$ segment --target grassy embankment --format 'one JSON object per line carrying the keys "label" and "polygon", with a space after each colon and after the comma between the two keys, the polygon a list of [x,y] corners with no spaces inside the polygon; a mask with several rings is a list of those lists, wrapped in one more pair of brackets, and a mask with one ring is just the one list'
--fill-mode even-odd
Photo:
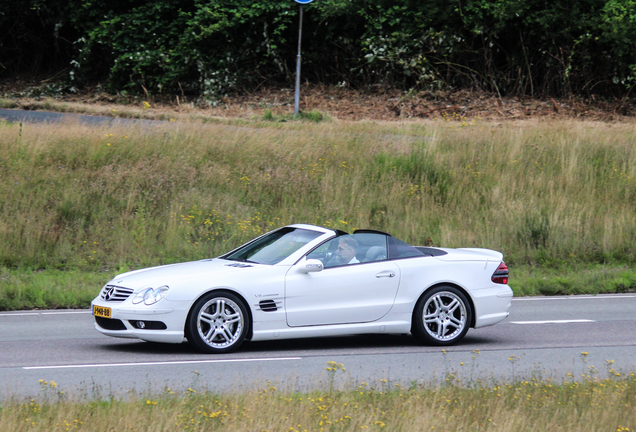
{"label": "grassy embankment", "polygon": [[629,431],[636,422],[636,378],[634,374],[624,376],[608,368],[609,377],[604,379],[586,373],[582,380],[555,382],[537,379],[483,383],[479,381],[459,386],[450,375],[445,385],[415,385],[407,389],[383,379],[380,387],[373,388],[364,383],[346,385],[339,375],[344,366],[329,361],[325,389],[306,392],[279,390],[272,384],[251,391],[222,395],[209,393],[192,388],[178,394],[168,388],[160,395],[131,394],[126,401],[97,393],[88,399],[69,396],[53,382],[41,381],[42,393],[28,401],[10,400],[0,405],[0,422],[4,430],[19,431],[154,431],[212,431],[217,430],[252,431],[326,432],[363,430],[378,431],[532,431],[564,430],[571,431]]}
{"label": "grassy embankment", "polygon": [[497,124],[478,121],[444,119],[434,122],[379,123],[371,122],[276,123],[257,120],[243,127],[170,122],[153,130],[147,127],[89,127],[76,124],[54,125],[0,124],[0,310],[40,307],[86,307],[101,285],[119,271],[218,255],[259,234],[288,223],[312,223],[349,230],[365,227],[385,230],[411,243],[453,247],[483,247],[502,251],[511,269],[511,283],[516,295],[616,292],[635,291],[636,197],[636,130],[633,125],[556,121]]}

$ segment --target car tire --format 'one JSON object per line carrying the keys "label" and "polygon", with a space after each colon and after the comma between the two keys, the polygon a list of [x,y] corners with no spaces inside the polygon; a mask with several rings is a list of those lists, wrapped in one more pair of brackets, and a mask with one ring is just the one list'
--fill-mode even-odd
{"label": "car tire", "polygon": [[186,326],[186,333],[189,343],[201,352],[214,354],[230,352],[237,349],[244,341],[249,329],[249,316],[245,304],[239,297],[232,293],[224,291],[216,291],[204,295],[195,303],[190,312]]}
{"label": "car tire", "polygon": [[468,331],[472,318],[472,311],[471,306],[465,295],[457,288],[450,286],[438,286],[425,292],[417,303],[413,315],[412,332],[414,336],[424,343],[441,346],[450,345],[460,341]]}

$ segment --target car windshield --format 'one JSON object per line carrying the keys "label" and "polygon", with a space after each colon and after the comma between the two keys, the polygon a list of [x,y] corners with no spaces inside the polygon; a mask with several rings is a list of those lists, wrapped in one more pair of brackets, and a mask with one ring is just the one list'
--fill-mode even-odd
{"label": "car windshield", "polygon": [[273,265],[283,260],[296,251],[323,234],[320,232],[297,228],[286,227],[269,234],[245,245],[233,252],[220,257],[227,260]]}

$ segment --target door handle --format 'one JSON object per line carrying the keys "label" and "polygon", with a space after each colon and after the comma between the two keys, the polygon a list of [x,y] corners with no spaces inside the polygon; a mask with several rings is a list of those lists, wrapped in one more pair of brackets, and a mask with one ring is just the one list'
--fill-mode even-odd
{"label": "door handle", "polygon": [[391,278],[395,277],[396,273],[392,271],[384,271],[377,274],[376,273],[376,278],[380,278],[387,277]]}

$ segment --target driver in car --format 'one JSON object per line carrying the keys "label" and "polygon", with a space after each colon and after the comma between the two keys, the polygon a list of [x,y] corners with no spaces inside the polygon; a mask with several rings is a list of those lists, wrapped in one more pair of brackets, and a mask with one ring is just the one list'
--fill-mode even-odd
{"label": "driver in car", "polygon": [[352,236],[344,236],[339,239],[338,248],[335,255],[329,262],[327,266],[335,266],[353,264],[360,262],[356,257],[358,247],[358,243],[356,239]]}

